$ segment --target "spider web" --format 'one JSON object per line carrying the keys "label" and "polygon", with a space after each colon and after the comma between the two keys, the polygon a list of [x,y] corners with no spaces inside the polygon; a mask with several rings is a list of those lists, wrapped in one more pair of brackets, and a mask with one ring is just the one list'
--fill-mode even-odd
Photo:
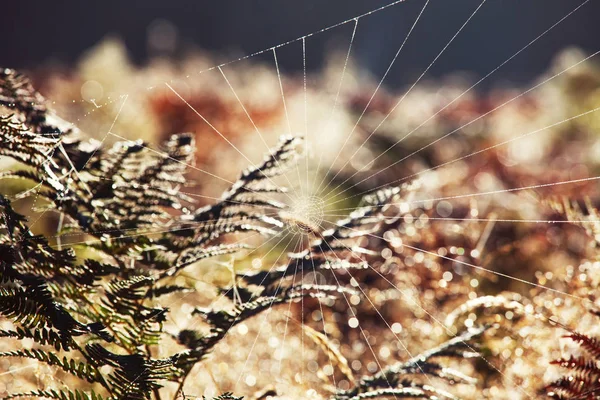
{"label": "spider web", "polygon": [[[474,128],[481,130],[482,123],[508,109],[523,106],[522,101],[595,58],[600,50],[568,63],[538,82],[499,101],[482,112],[467,114],[453,125],[435,124],[437,120],[474,95],[478,87],[506,65],[536,45],[541,45],[550,33],[560,29],[563,21],[583,13],[588,0],[575,4],[568,13],[547,21],[545,27],[532,38],[523,38],[523,45],[499,60],[488,73],[473,83],[443,95],[434,107],[416,110],[417,116],[399,132],[394,132],[394,124],[409,112],[431,69],[458,45],[473,21],[480,17],[488,0],[480,1],[466,14],[409,86],[396,96],[387,96],[386,85],[389,72],[401,67],[403,51],[410,43],[428,40],[414,34],[423,26],[431,26],[426,17],[430,0],[419,0],[420,10],[396,45],[384,72],[375,78],[350,120],[339,123],[341,103],[347,88],[361,78],[352,61],[355,44],[362,34],[361,27],[368,18],[404,5],[405,0],[399,0],[340,22],[235,59],[204,68],[175,82],[163,82],[162,86],[148,86],[147,91],[164,90],[171,93],[249,166],[256,166],[258,155],[273,146],[272,135],[253,119],[241,82],[233,79],[235,65],[258,57],[271,58],[271,70],[276,78],[274,85],[283,122],[276,127],[283,133],[305,137],[304,159],[291,169],[281,184],[293,190],[283,198],[291,207],[289,218],[291,230],[262,242],[243,256],[259,267],[275,266],[287,251],[298,252],[309,244],[310,236],[297,222],[328,229],[354,209],[361,197],[374,190],[420,178],[424,185],[412,198],[392,204],[416,221],[426,215],[427,222],[456,228],[458,223],[465,223],[476,232],[472,250],[457,246],[422,247],[403,239],[403,235],[414,236],[416,232],[387,231],[382,234],[369,234],[370,238],[390,245],[381,255],[385,260],[402,259],[406,267],[435,262],[445,268],[439,286],[450,287],[455,279],[469,278],[474,290],[485,279],[477,273],[492,274],[501,282],[510,281],[527,288],[551,292],[554,297],[580,302],[586,299],[543,283],[485,267],[486,239],[497,224],[512,226],[573,223],[578,221],[542,218],[527,205],[513,204],[520,201],[540,205],[540,200],[531,194],[548,188],[565,187],[566,193],[586,183],[594,183],[600,176],[568,177],[562,180],[540,175],[540,180],[496,189],[494,185],[469,185],[448,191],[446,181],[453,182],[452,174],[463,174],[464,161],[485,157],[489,152],[535,145],[543,134],[594,115],[600,107],[590,107],[556,115],[539,125],[515,123],[503,138],[453,150],[446,156],[427,164],[415,161],[426,152],[444,148],[444,140],[456,146],[455,138]],[[396,292],[396,301],[421,314],[428,324],[412,327],[401,325],[373,299],[359,272],[348,270],[341,276],[302,272],[300,280],[307,283],[330,282],[343,287],[348,282],[362,294],[362,301],[341,292],[338,302],[346,306],[344,313],[328,302],[290,304],[255,317],[257,324],[239,324],[216,350],[213,360],[218,361],[218,354],[230,354],[231,364],[202,362],[193,369],[183,389],[186,395],[211,396],[230,390],[237,395],[253,396],[258,390],[267,390],[269,380],[279,394],[287,393],[292,385],[300,386],[306,399],[323,393],[312,389],[324,380],[332,387],[341,390],[349,389],[351,383],[339,378],[330,355],[324,364],[315,364],[315,345],[306,341],[305,329],[320,330],[327,340],[351,354],[364,354],[365,362],[349,356],[354,374],[374,374],[395,361],[413,358],[421,349],[413,349],[407,331],[436,330],[453,338],[458,332],[441,320],[442,313],[421,302],[414,290],[383,273],[379,267],[388,265],[387,261],[377,267],[366,261],[368,271],[389,286],[380,290]],[[250,148],[239,145],[213,119],[194,107],[181,82],[207,74],[223,80],[251,125],[255,154],[248,154]],[[325,91],[310,79],[311,38],[344,31],[345,45],[337,45],[340,56],[336,75]],[[536,394],[506,374],[491,357],[480,355],[480,360],[517,391],[520,398],[535,398]],[[118,100],[119,108],[110,127],[100,140],[103,145],[108,138],[133,139],[113,130],[117,121],[130,102],[131,93],[124,93]],[[296,52],[302,73],[299,78],[289,78],[281,68],[280,53]],[[187,165],[194,172],[220,184],[233,184],[232,180],[200,165]],[[385,331],[394,344],[380,345],[369,332],[374,326]],[[354,340],[348,344],[333,327],[344,318]],[[503,218],[486,211],[503,207],[522,218]],[[174,315],[172,323],[179,329],[193,329],[200,321],[187,321],[183,325]],[[325,99],[317,107],[327,104],[319,113],[311,112],[311,101],[318,100],[320,92]],[[185,294],[166,305],[172,309],[179,305],[189,305]],[[249,349],[233,348],[240,337],[248,337]],[[357,309],[358,304],[373,314],[366,323]],[[305,328],[305,307],[312,309],[310,328]],[[330,147],[327,137],[337,131],[337,147]],[[348,257],[365,258],[354,249],[347,247]],[[382,97],[391,99],[391,104],[381,108],[378,103]],[[469,205],[468,213],[456,214],[466,201]],[[209,386],[197,394],[197,380]],[[261,364],[271,351],[274,363]],[[210,201],[217,197],[187,193]],[[59,243],[57,247],[74,246],[81,242]],[[480,174],[479,181],[494,179],[487,174]],[[186,276],[202,285],[202,277]],[[222,303],[222,296],[213,301],[214,306]],[[510,160],[507,171],[519,162]],[[72,174],[82,173],[73,167]],[[161,152],[148,145],[150,151]]]}

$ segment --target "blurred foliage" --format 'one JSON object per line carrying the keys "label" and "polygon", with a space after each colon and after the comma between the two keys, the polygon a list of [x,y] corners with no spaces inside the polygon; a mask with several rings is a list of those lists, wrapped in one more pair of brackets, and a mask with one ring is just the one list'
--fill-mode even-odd
{"label": "blurred foliage", "polygon": [[[91,52],[74,73],[42,72],[33,77],[56,111],[46,110],[44,101],[30,86],[10,93],[3,85],[3,138],[19,138],[3,152],[21,163],[3,163],[4,177],[32,178],[36,186],[3,179],[4,215],[11,215],[22,235],[34,237],[32,225],[46,238],[16,247],[4,225],[4,246],[42,256],[37,266],[14,259],[2,267],[43,276],[47,283],[13,277],[4,297],[38,292],[75,318],[67,330],[54,326],[14,326],[7,320],[0,364],[14,377],[5,394],[57,388],[121,396],[111,385],[132,381],[129,365],[157,368],[157,375],[145,376],[135,390],[155,397],[244,396],[248,398],[415,398],[507,399],[542,397],[596,399],[600,393],[586,382],[596,379],[600,265],[598,239],[600,136],[600,68],[576,50],[565,51],[538,82],[523,88],[504,88],[483,94],[469,89],[472,83],[459,76],[420,85],[406,95],[380,90],[370,102],[375,85],[349,64],[338,99],[340,60],[333,57],[327,69],[311,77],[305,95],[302,77],[281,75],[286,100],[284,108],[277,74],[271,66],[245,61],[205,72],[218,62],[200,54],[176,66],[162,59],[144,68],[132,66],[118,42],[107,42]],[[73,367],[32,350],[33,344],[80,347]],[[262,162],[260,156],[292,127],[303,127],[304,145],[298,136],[289,136]],[[76,370],[85,378],[113,376],[92,387],[69,377]],[[25,302],[1,312],[14,319]],[[36,374],[19,374],[19,367],[33,368]],[[298,207],[297,198],[308,200],[309,207]],[[42,361],[32,365],[15,356]],[[115,342],[101,342],[106,331]],[[77,251],[58,257],[53,251]],[[279,193],[285,182],[292,192]]]}

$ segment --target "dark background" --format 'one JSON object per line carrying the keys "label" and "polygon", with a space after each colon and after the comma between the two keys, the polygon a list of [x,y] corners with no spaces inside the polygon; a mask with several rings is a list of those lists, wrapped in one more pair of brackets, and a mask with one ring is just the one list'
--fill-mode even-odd
{"label": "dark background", "polygon": [[[226,59],[232,59],[267,48],[353,17],[392,2],[387,0],[156,0],[132,1],[103,0],[99,1],[12,1],[2,5],[0,35],[3,39],[0,66],[34,70],[47,64],[72,65],[84,52],[107,36],[119,37],[124,41],[134,62],[141,64],[160,53],[178,59],[194,48],[206,49]],[[580,4],[583,0],[487,0],[479,12],[436,63],[427,76],[435,78],[454,71],[473,71],[478,77],[486,74]],[[545,70],[558,51],[569,46],[577,46],[590,53],[600,49],[600,0],[591,0],[584,6],[487,80],[487,86],[510,82],[518,84],[527,82]],[[481,0],[431,0],[416,28],[386,80],[386,84],[396,87],[410,83],[423,71],[479,4]],[[423,5],[425,0],[409,0],[360,19],[352,54],[357,62],[378,77],[382,76]],[[306,39],[308,69],[318,68],[330,50],[346,51],[353,24],[349,23]],[[176,28],[178,38],[176,47],[168,51],[149,44],[149,26]],[[285,71],[302,69],[301,41],[278,49],[279,62]],[[272,61],[272,52],[260,57]]]}

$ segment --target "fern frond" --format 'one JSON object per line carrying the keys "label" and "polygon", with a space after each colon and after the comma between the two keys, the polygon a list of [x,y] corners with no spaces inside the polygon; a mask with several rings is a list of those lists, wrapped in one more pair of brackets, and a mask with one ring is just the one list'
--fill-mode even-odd
{"label": "fern frond", "polygon": [[43,133],[52,132],[52,128],[47,125],[46,119],[48,110],[45,104],[45,99],[35,90],[26,76],[10,68],[0,69],[0,105],[4,106],[22,115],[25,123],[35,128],[37,133]]}
{"label": "fern frond", "polygon": [[[286,191],[273,184],[272,179],[284,173],[287,167],[297,159],[299,152],[299,148],[302,144],[302,139],[297,137],[282,137],[278,147],[270,154],[264,160],[260,165],[246,169],[231,188],[222,195],[221,200],[217,203],[197,210],[189,219],[201,224],[194,227],[196,244],[214,241],[222,235],[243,231],[253,231],[272,236],[276,231],[257,224],[259,222],[268,226],[277,227],[283,227],[283,222],[278,218],[265,216],[264,209],[281,209],[285,207],[283,203],[264,197],[265,194],[276,192],[282,193]],[[212,224],[211,221],[219,221]]]}
{"label": "fern frond", "polygon": [[0,116],[0,131],[3,139],[0,143],[0,155],[10,157],[28,166],[42,168],[46,163],[50,162],[53,155],[60,142],[58,138],[40,134],[30,131],[26,125],[17,121],[14,116]]}
{"label": "fern frond", "polygon": [[111,341],[112,337],[107,333],[104,326],[98,323],[83,324],[74,319],[62,306],[53,300],[46,284],[38,279],[29,278],[27,289],[19,288],[0,288],[0,313],[29,328],[54,327],[64,335],[78,336],[87,333],[92,333],[102,338],[107,341]]}
{"label": "fern frond", "polygon": [[174,275],[181,270],[195,263],[204,259],[225,255],[236,253],[241,250],[250,248],[245,244],[222,244],[214,246],[204,246],[202,245],[190,247],[184,250],[177,256],[173,266],[169,266],[168,269],[161,273],[160,278]]}
{"label": "fern frond", "polygon": [[[361,205],[346,218],[338,220],[333,228],[315,233],[317,237],[311,243],[309,248],[296,254],[290,254],[288,263],[282,266],[275,267],[268,271],[260,271],[242,276],[241,279],[248,284],[261,287],[264,294],[268,294],[275,290],[275,284],[282,279],[291,277],[311,271],[338,269],[342,268],[353,269],[360,269],[369,268],[362,256],[374,253],[355,244],[358,239],[372,235],[381,229],[385,220],[391,217],[385,215],[394,202],[400,198],[406,200],[410,198],[418,185],[417,181],[397,187],[385,188],[363,197]],[[394,218],[398,218],[398,210]]]}
{"label": "fern frond", "polygon": [[548,397],[567,400],[580,400],[595,399],[600,397],[600,368],[597,366],[600,361],[600,340],[577,332],[565,336],[578,343],[587,354],[583,356],[558,359],[551,362],[573,372],[550,383],[544,388]]}
{"label": "fern frond", "polygon": [[[213,398],[212,400],[243,400],[243,397],[238,397],[234,396],[232,392],[225,392],[227,393],[223,393],[223,394]],[[207,399],[203,396],[202,399],[205,400]]]}
{"label": "fern frond", "polygon": [[51,389],[47,390],[36,390],[28,392],[10,394],[2,399],[5,400],[25,397],[32,398],[46,398],[56,400],[109,400],[94,392],[95,391],[87,392],[76,390],[58,390]]}
{"label": "fern frond", "polygon": [[87,344],[86,349],[87,353],[100,365],[109,365],[116,369],[110,376],[108,380],[112,386],[112,390],[119,398],[132,399],[146,399],[153,390],[161,387],[158,381],[167,380],[173,380],[177,378],[181,375],[182,371],[174,365],[173,358],[163,359],[152,359],[141,354],[120,355],[110,352],[98,344]]}
{"label": "fern frond", "polygon": [[233,311],[215,311],[211,310],[195,309],[193,313],[202,314],[209,324],[217,330],[228,330],[234,325],[254,316],[271,307],[304,297],[323,298],[335,298],[334,295],[340,293],[358,294],[354,291],[343,287],[326,285],[297,285],[281,289],[280,293],[269,296],[261,296],[249,302],[236,306]]}
{"label": "fern frond", "polygon": [[59,358],[56,354],[37,349],[24,349],[7,352],[0,352],[0,357],[21,357],[35,359],[46,364],[58,367],[65,371],[91,383],[100,381],[100,377],[99,373],[95,367],[86,363],[66,358],[68,357]]}
{"label": "fern frond", "polygon": [[[476,381],[472,378],[468,377],[463,374],[430,361],[435,358],[445,357],[452,358],[463,358],[472,356],[473,351],[469,343],[484,333],[488,328],[483,327],[466,332],[451,339],[439,346],[422,353],[403,363],[399,363],[386,367],[375,375],[363,377],[354,388],[347,391],[339,391],[334,398],[342,400],[366,398],[370,397],[355,397],[365,393],[380,393],[380,390],[387,390],[402,389],[415,386],[407,376],[423,374],[442,379],[452,383],[459,382],[472,384]],[[429,396],[436,394],[434,388],[430,387]],[[428,398],[423,391],[416,397]],[[418,390],[425,390],[421,386]]]}
{"label": "fern frond", "polygon": [[33,340],[37,343],[43,345],[49,345],[54,347],[58,351],[62,350],[69,351],[73,345],[73,340],[70,336],[62,335],[51,329],[46,328],[34,329],[30,329],[18,327],[14,330],[0,330],[0,337],[9,337],[17,339],[21,339],[28,338]]}
{"label": "fern frond", "polygon": [[175,285],[166,285],[162,286],[156,286],[150,289],[146,295],[147,298],[154,298],[175,293],[188,292],[194,291],[193,289],[185,286]]}
{"label": "fern frond", "polygon": [[400,398],[398,399],[407,398],[417,398],[433,400],[437,400],[441,398],[444,398],[452,400],[460,400],[458,398],[445,391],[426,385],[412,385],[412,386],[396,388],[378,389],[358,394],[352,397],[348,398],[348,400],[357,400],[379,398]]}

